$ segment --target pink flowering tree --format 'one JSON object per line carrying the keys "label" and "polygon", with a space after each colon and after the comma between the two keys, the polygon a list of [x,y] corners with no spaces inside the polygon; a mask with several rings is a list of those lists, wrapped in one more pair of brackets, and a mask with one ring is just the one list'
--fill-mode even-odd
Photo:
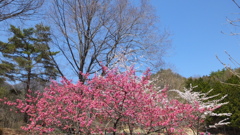
{"label": "pink flowering tree", "polygon": [[[22,100],[19,99],[13,102],[1,99],[7,104],[15,107],[16,111],[29,114],[30,119],[26,126],[21,128],[32,133],[49,133],[58,131],[77,134],[94,134],[92,133],[104,134],[107,132],[111,132],[114,134],[127,132],[131,134],[139,132],[146,134],[155,133],[184,134],[184,128],[193,126],[194,122],[189,121],[195,121],[199,118],[198,114],[204,111],[198,101],[191,103],[182,103],[177,100],[168,98],[167,93],[167,88],[160,90],[156,90],[150,83],[150,75],[149,71],[145,72],[142,77],[135,76],[135,70],[131,68],[125,72],[121,72],[117,69],[109,70],[104,67],[103,68],[105,75],[103,76],[97,74],[87,81],[83,83],[79,82],[75,84],[66,79],[62,79],[60,84],[54,81],[42,92],[35,93],[36,96],[28,95],[26,99]],[[89,78],[88,75],[84,75],[85,78]],[[187,120],[190,122],[182,122]]]}

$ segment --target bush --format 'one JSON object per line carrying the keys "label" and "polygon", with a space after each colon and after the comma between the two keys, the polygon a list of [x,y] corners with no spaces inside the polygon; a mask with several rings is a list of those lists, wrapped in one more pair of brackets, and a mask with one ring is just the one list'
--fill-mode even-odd
{"label": "bush", "polygon": [[[185,127],[190,127],[200,117],[194,114],[200,114],[197,112],[209,111],[206,109],[204,110],[198,107],[200,103],[196,102],[189,104],[185,103],[181,103],[177,100],[168,98],[167,93],[167,88],[161,90],[157,90],[151,85],[149,80],[150,76],[149,70],[141,77],[137,77],[133,68],[125,72],[121,72],[117,69],[111,70],[103,69],[106,74],[105,76],[96,75],[84,83],[80,82],[74,84],[70,81],[66,79],[62,79],[61,84],[53,81],[50,87],[45,88],[45,91],[41,93],[37,91],[36,96],[27,95],[27,98],[23,100],[18,99],[14,102],[1,99],[9,106],[14,106],[20,111],[18,112],[26,113],[30,116],[29,123],[21,128],[32,133],[49,133],[55,131],[61,131],[67,133],[81,134],[82,133],[87,134],[98,133],[103,134],[107,132],[111,132],[114,134],[122,132],[122,130],[127,128],[130,134],[138,132],[143,132],[147,134],[155,132],[160,133],[166,132],[179,134],[183,133]],[[83,75],[87,78],[88,78],[88,75]],[[140,131],[135,129],[140,129]]]}

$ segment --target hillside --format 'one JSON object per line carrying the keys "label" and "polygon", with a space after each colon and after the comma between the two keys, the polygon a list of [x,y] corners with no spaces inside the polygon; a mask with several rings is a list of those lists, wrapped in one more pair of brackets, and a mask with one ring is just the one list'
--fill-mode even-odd
{"label": "hillside", "polygon": [[183,89],[186,78],[185,78],[178,74],[173,72],[171,69],[161,69],[160,71],[155,74],[152,75],[151,78],[154,84],[159,87],[164,88],[162,87],[168,86],[169,89]]}

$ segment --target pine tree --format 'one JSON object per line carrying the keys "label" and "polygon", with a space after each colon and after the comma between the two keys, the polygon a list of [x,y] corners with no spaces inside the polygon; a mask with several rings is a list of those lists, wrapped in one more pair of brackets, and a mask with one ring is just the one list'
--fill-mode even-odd
{"label": "pine tree", "polygon": [[11,24],[10,31],[13,35],[13,37],[9,38],[7,43],[1,42],[0,40],[0,50],[2,54],[3,58],[1,59],[0,70],[0,74],[1,78],[10,81],[17,81],[26,84],[25,91],[26,95],[29,88],[30,88],[31,80],[48,81],[51,79],[55,79],[58,73],[54,65],[54,62],[51,57],[57,54],[57,52],[51,52],[49,47],[49,43],[51,40],[50,27],[47,27],[40,24],[35,26],[35,28],[30,28],[21,30],[20,28],[17,28]]}
{"label": "pine tree", "polygon": [[[24,91],[25,89],[25,98],[29,94],[28,90],[30,89],[31,82],[36,80],[41,81],[48,81],[51,79],[55,79],[58,74],[54,63],[53,56],[59,52],[51,52],[49,46],[49,42],[51,41],[50,34],[50,27],[47,27],[40,24],[35,26],[35,28],[30,28],[21,30],[20,28],[17,28],[11,24],[10,31],[13,35],[13,37],[9,38],[7,43],[0,42],[0,50],[2,54],[3,58],[1,59],[0,70],[0,75],[2,82],[5,79],[9,81],[17,81],[23,83],[25,86]],[[28,123],[28,117],[25,112],[24,121]]]}

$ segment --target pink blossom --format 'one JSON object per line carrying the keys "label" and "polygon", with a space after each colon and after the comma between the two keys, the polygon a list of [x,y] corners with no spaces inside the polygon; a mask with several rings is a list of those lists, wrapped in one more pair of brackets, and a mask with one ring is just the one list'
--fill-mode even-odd
{"label": "pink blossom", "polygon": [[[196,121],[196,114],[205,110],[196,107],[198,103],[194,104],[181,103],[177,100],[170,99],[167,94],[168,89],[165,88],[159,92],[150,84],[150,71],[145,72],[143,77],[137,77],[133,68],[124,72],[121,72],[117,69],[109,70],[105,67],[102,67],[105,74],[104,76],[95,75],[92,79],[85,82],[86,83],[79,82],[75,84],[65,78],[62,79],[61,84],[59,84],[54,80],[51,85],[45,89],[43,93],[37,92],[35,97],[28,94],[26,100],[17,99],[16,102],[7,101],[7,99],[1,99],[4,103],[17,108],[23,113],[26,113],[30,116],[29,123],[21,129],[29,131],[41,133],[49,133],[57,129],[60,129],[67,132],[70,129],[74,129],[75,132],[87,133],[112,132],[119,132],[120,126],[124,125],[126,127],[130,125],[135,129],[139,128],[150,133],[155,131],[164,132],[167,130],[172,133],[175,132],[183,133],[184,131],[180,129],[190,126],[192,121]],[[184,123],[187,118],[189,122]],[[84,75],[87,79],[88,74]]]}

